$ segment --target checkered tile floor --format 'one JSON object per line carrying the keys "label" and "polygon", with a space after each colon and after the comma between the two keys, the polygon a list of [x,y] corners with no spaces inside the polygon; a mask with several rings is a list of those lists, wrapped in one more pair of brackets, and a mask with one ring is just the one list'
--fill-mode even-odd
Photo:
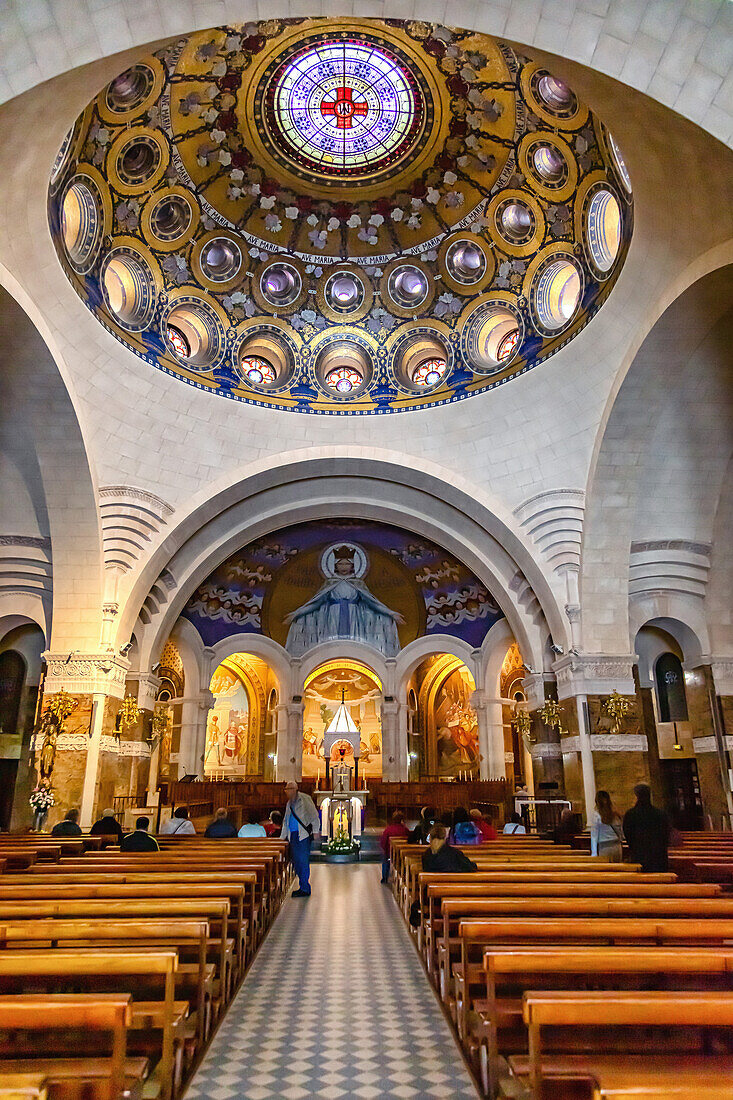
{"label": "checkered tile floor", "polygon": [[476,1091],[388,889],[380,885],[378,866],[313,866],[311,899],[288,899],[246,977],[186,1095],[186,1100],[305,1100],[310,1096],[336,1100],[346,1097],[453,1100],[476,1100]]}

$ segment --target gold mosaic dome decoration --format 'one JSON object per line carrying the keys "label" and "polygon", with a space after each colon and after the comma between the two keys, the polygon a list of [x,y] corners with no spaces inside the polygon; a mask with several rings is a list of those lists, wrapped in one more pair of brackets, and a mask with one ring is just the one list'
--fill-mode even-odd
{"label": "gold mosaic dome decoration", "polygon": [[463,399],[534,367],[575,335],[602,305],[621,269],[633,228],[632,184],[613,136],[565,84],[537,63],[487,36],[416,21],[302,19],[265,21],[198,32],[142,59],[106,86],[71,127],[52,169],[48,206],[51,231],[62,265],[78,293],[106,328],[149,364],[224,397],[300,412],[384,413]]}

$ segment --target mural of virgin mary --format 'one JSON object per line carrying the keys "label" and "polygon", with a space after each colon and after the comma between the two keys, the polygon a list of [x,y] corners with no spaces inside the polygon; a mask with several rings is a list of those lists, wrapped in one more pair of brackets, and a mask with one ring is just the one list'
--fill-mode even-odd
{"label": "mural of virgin mary", "polygon": [[290,625],[285,647],[292,656],[300,656],[321,642],[343,638],[359,641],[378,649],[385,657],[396,656],[400,649],[397,626],[404,621],[400,614],[391,610],[373,595],[362,578],[368,570],[367,555],[361,546],[353,543],[331,545],[322,553],[320,567],[326,581],[313,598],[288,615],[284,621]]}

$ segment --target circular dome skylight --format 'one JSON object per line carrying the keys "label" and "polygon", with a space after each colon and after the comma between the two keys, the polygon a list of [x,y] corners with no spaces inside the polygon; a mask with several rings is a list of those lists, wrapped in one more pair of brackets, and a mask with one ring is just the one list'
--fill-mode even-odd
{"label": "circular dome skylight", "polygon": [[105,99],[107,108],[112,112],[122,114],[128,113],[145,100],[152,89],[154,81],[154,74],[148,65],[140,64],[132,67],[115,78],[108,86]]}
{"label": "circular dome skylight", "polygon": [[478,282],[482,277],[486,269],[486,260],[485,255],[480,247],[471,241],[459,240],[449,247],[446,257],[446,264],[453,278],[458,282],[468,285]]}
{"label": "circular dome skylight", "polygon": [[621,244],[621,212],[619,204],[611,191],[605,188],[600,188],[593,193],[588,206],[586,220],[586,232],[589,251],[594,265],[603,273],[609,272],[613,266]]}
{"label": "circular dome skylight", "polygon": [[470,398],[539,364],[574,338],[610,295],[624,263],[633,227],[633,202],[623,157],[612,135],[566,83],[539,63],[486,35],[413,20],[313,17],[273,18],[250,24],[198,30],[141,58],[99,91],[71,127],[54,164],[48,198],[49,225],[61,264],[77,293],[114,336],[151,365],[213,394],[283,410],[331,414],[380,414]]}
{"label": "circular dome skylight", "polygon": [[545,266],[536,284],[535,297],[535,306],[539,319],[546,329],[556,331],[565,327],[571,320],[579,303],[582,287],[581,277],[577,267],[573,261],[563,257],[554,260]]}
{"label": "circular dome skylight", "polygon": [[289,56],[274,72],[266,92],[265,115],[269,129],[287,154],[301,167],[309,167],[326,176],[356,177],[374,173],[391,166],[409,151],[421,129],[424,107],[417,81],[408,67],[385,46],[354,37],[335,40],[320,37]]}
{"label": "circular dome skylight", "polygon": [[238,244],[226,237],[214,237],[205,244],[201,252],[200,261],[202,270],[206,277],[213,282],[227,282],[236,276],[242,266],[242,254]]}

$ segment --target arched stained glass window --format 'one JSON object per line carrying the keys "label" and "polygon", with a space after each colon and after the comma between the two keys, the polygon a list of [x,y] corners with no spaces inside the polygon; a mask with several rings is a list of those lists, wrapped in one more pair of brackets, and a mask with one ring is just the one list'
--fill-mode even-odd
{"label": "arched stained glass window", "polygon": [[445,359],[433,358],[424,361],[415,369],[412,375],[412,380],[413,384],[423,387],[429,387],[435,385],[441,380],[445,373],[447,368],[447,363]]}
{"label": "arched stained glass window", "polygon": [[267,385],[275,382],[277,378],[277,374],[275,368],[263,358],[256,356],[246,356],[241,361],[241,366],[244,373],[248,380],[256,385]]}
{"label": "arched stained glass window", "polygon": [[688,720],[688,713],[682,664],[677,656],[670,652],[661,654],[656,663],[655,672],[659,710],[659,718],[661,722],[683,722]]}
{"label": "arched stained glass window", "polygon": [[325,380],[326,385],[330,388],[341,394],[345,394],[359,388],[363,383],[363,377],[358,371],[353,368],[347,367],[339,367],[332,370],[326,375]]}
{"label": "arched stained glass window", "polygon": [[191,353],[190,344],[181,330],[172,324],[168,324],[166,331],[166,336],[168,341],[172,348],[179,357],[186,359],[190,357]]}

